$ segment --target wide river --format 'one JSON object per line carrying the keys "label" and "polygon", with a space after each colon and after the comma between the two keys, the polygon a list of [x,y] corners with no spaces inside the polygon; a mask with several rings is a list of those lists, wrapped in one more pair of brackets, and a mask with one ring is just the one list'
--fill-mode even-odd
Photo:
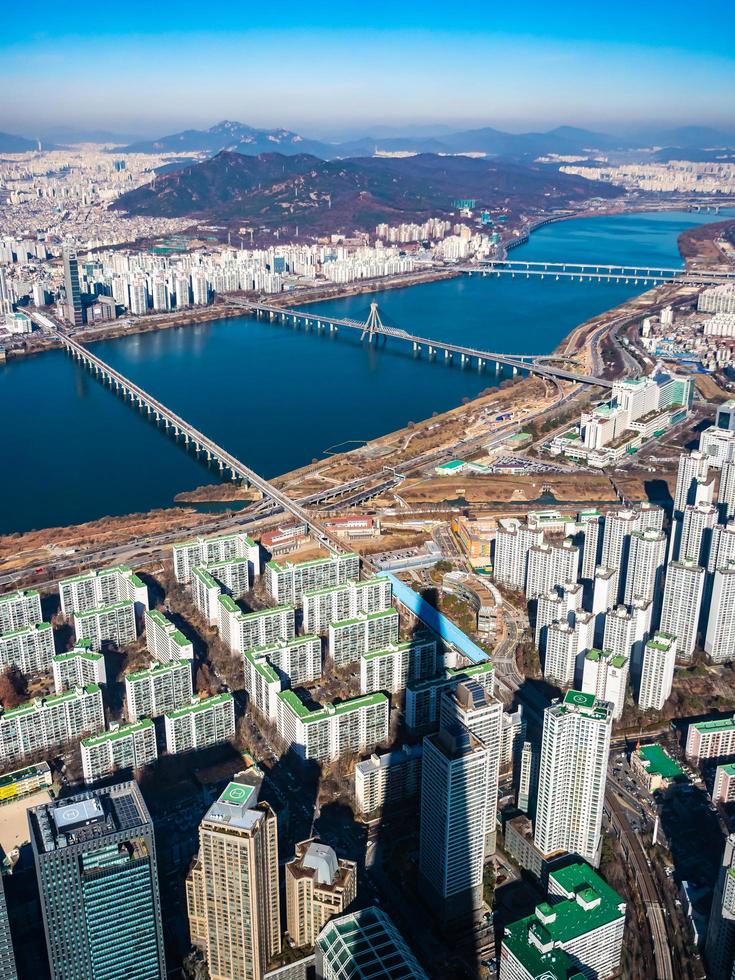
{"label": "wide river", "polygon": [[[398,343],[361,348],[357,332],[318,336],[244,317],[116,339],[94,345],[99,355],[267,478],[280,474],[355,440],[366,440],[451,407],[497,382],[495,374],[426,360]],[[175,494],[215,480],[214,474],[59,350],[0,365],[0,417],[3,421],[2,463],[0,467],[0,533],[61,525],[170,505]],[[415,332],[500,352],[549,353],[575,325],[619,303],[638,290],[633,286],[535,278],[463,276],[452,280],[330,301],[315,307],[334,314],[364,318],[374,298],[386,322]],[[713,213],[662,212],[653,214],[577,219],[544,226],[512,258],[679,266],[677,236],[687,227],[718,219]]]}

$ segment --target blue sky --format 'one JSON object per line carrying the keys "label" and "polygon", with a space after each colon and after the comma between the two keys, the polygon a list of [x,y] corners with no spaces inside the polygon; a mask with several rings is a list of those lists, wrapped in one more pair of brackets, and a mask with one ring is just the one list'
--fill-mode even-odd
{"label": "blue sky", "polygon": [[31,134],[53,125],[102,127],[152,135],[229,118],[264,126],[284,126],[320,136],[367,129],[374,123],[402,125],[447,122],[457,126],[487,124],[516,130],[570,124],[612,129],[638,123],[735,125],[735,21],[731,3],[714,0],[698,13],[691,3],[623,0],[602,9],[590,2],[463,3],[307,2],[251,3],[129,0],[115,7],[30,1],[5,5],[0,43],[0,129]]}

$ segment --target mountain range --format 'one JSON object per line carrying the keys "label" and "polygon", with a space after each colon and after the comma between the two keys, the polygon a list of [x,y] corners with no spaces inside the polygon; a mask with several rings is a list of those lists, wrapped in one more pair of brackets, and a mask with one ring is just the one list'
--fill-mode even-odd
{"label": "mountain range", "polygon": [[188,130],[151,141],[141,141],[117,148],[115,152],[161,153],[186,151],[209,155],[225,150],[251,155],[273,151],[285,154],[311,154],[324,160],[374,155],[378,153],[473,153],[515,159],[532,159],[542,154],[574,155],[596,150],[605,152],[658,146],[691,149],[735,145],[735,136],[705,127],[692,126],[675,129],[642,131],[630,136],[616,136],[569,126],[560,126],[548,131],[515,134],[488,127],[456,132],[441,132],[432,136],[400,135],[369,136],[338,143],[309,139],[287,130],[261,130],[233,121],[223,121],[206,130]]}
{"label": "mountain range", "polygon": [[426,154],[397,158],[372,157],[325,161],[312,155],[273,153],[251,156],[224,150],[209,159],[163,175],[117,199],[111,206],[134,215],[185,217],[285,229],[306,228],[313,232],[372,230],[377,223],[425,220],[428,216],[456,213],[455,199],[475,199],[477,208],[503,208],[522,210],[561,208],[592,197],[614,197],[623,192],[612,186],[561,173],[550,167],[530,166],[515,162]]}
{"label": "mountain range", "polygon": [[[569,126],[560,126],[544,132],[510,133],[490,127],[456,131],[447,126],[407,126],[402,131],[399,127],[376,126],[373,134],[341,141],[313,139],[285,129],[260,129],[238,122],[225,120],[205,130],[189,129],[152,140],[140,139],[113,148],[112,153],[195,153],[201,156],[212,156],[224,150],[254,156],[262,153],[277,152],[286,155],[308,154],[327,160],[391,153],[477,154],[514,160],[528,161],[545,154],[584,155],[592,151],[606,153],[638,151],[653,147],[662,148],[652,159],[715,159],[716,148],[735,148],[735,133],[702,126],[685,126],[674,128],[639,128],[620,136]],[[53,143],[96,142],[119,142],[130,139],[107,131],[86,131],[57,127],[42,134],[44,149],[58,148]],[[0,132],[0,152],[24,152],[37,149],[37,140]]]}

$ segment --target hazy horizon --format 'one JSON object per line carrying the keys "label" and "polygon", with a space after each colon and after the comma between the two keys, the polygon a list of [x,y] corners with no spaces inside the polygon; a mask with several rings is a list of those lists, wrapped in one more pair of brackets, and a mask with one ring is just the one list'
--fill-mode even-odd
{"label": "hazy horizon", "polygon": [[572,0],[560,11],[530,0],[521,11],[469,1],[459,11],[429,2],[418,8],[395,8],[378,0],[367,9],[348,0],[337,9],[318,2],[307,7],[285,0],[277,9],[243,8],[227,0],[207,10],[186,0],[151,5],[132,0],[114,17],[92,19],[86,9],[29,0],[6,11],[0,47],[0,83],[5,96],[0,111],[0,130],[31,136],[63,127],[154,137],[189,128],[206,128],[225,117],[260,128],[285,128],[323,139],[370,134],[371,127],[447,126],[455,130],[488,126],[516,132],[570,125],[616,133],[643,125],[663,127],[692,124],[735,130],[735,40],[730,4],[714,0],[703,19],[678,0],[641,5],[621,0],[612,17]]}

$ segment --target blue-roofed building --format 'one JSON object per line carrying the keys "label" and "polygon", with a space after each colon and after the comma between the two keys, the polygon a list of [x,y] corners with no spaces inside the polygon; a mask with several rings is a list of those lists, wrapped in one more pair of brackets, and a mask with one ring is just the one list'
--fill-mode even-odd
{"label": "blue-roofed building", "polygon": [[380,574],[391,582],[394,597],[413,615],[441,638],[445,642],[473,664],[481,664],[490,660],[490,655],[468,637],[450,620],[425,600],[422,596],[391,573],[385,572]]}

